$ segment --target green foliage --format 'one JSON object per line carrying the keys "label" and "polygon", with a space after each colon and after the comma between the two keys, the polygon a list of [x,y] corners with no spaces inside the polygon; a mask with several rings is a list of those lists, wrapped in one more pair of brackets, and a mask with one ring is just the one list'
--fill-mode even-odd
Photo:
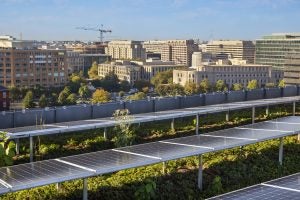
{"label": "green foliage", "polygon": [[79,88],[78,93],[79,94],[81,98],[86,99],[90,97],[91,96],[91,92],[86,84],[83,85]]}
{"label": "green foliage", "polygon": [[146,98],[148,96],[143,92],[139,92],[137,93],[136,93],[132,95],[126,97],[126,100],[141,100]]}
{"label": "green foliage", "polygon": [[52,93],[49,99],[49,104],[50,106],[54,106],[58,105],[58,95],[56,93]]}
{"label": "green foliage", "polygon": [[171,70],[166,71],[157,73],[153,78],[152,76],[151,83],[152,84],[156,87],[159,85],[164,84],[172,84],[173,82],[173,71]]}
{"label": "green foliage", "polygon": [[215,85],[215,90],[219,92],[224,91],[226,87],[225,82],[222,80],[218,80]]}
{"label": "green foliage", "polygon": [[28,91],[25,96],[22,103],[23,103],[23,107],[26,108],[33,108],[35,107],[34,98],[33,100],[33,95],[32,91]]}
{"label": "green foliage", "polygon": [[125,91],[129,91],[131,87],[129,82],[125,80],[122,80],[120,83],[120,90]]}
{"label": "green foliage", "polygon": [[281,79],[278,85],[278,87],[283,88],[285,87],[285,82],[283,78],[282,81]]}
{"label": "green foliage", "polygon": [[137,80],[136,82],[135,80],[134,87],[136,88],[140,91],[142,91],[142,89],[146,87],[150,87],[151,86],[150,82],[149,82],[145,80]]}
{"label": "green foliage", "polygon": [[210,186],[210,190],[213,195],[221,194],[223,192],[222,181],[221,183],[221,178],[220,176],[216,176],[213,180]]}
{"label": "green foliage", "polygon": [[58,97],[58,101],[57,99],[58,104],[62,105],[66,105],[67,103],[67,99],[70,94],[69,94],[64,91],[60,92],[60,93]]}
{"label": "green foliage", "polygon": [[104,90],[109,91],[119,91],[120,87],[119,80],[117,76],[114,72],[112,72],[108,73],[102,80],[101,78],[101,86]]}
{"label": "green foliage", "polygon": [[92,102],[95,103],[102,103],[109,102],[111,97],[109,92],[106,91],[102,89],[98,89],[93,93],[92,98]]}
{"label": "green foliage", "polygon": [[39,102],[39,107],[43,108],[47,106],[48,106],[48,101],[45,95],[44,94],[40,97]]}
{"label": "green foliage", "polygon": [[69,77],[68,88],[70,91],[70,93],[74,93],[78,92],[79,89],[81,85],[87,84],[86,83],[85,78],[83,76],[82,72],[78,73],[74,73]]}
{"label": "green foliage", "polygon": [[0,132],[0,167],[11,165],[13,165],[13,158],[15,155],[15,143],[13,141],[9,141],[7,137],[5,132]]}
{"label": "green foliage", "polygon": [[129,114],[129,110],[127,109],[122,109],[120,110],[116,110],[113,115],[113,116],[117,122],[118,125],[114,128],[116,134],[113,138],[112,140],[115,144],[116,147],[122,147],[131,145],[134,143],[136,136],[134,132],[131,128],[131,124],[132,118]]}
{"label": "green foliage", "polygon": [[203,93],[207,93],[211,90],[211,86],[209,80],[207,79],[203,79],[200,83],[199,87],[200,85],[200,91]]}
{"label": "green foliage", "polygon": [[140,200],[150,200],[155,198],[156,197],[155,193],[156,187],[156,183],[153,181],[149,179],[145,181],[146,183],[141,185],[135,193],[134,192],[135,199]]}
{"label": "green foliage", "polygon": [[181,85],[177,84],[170,84],[162,85],[163,84],[159,85],[155,88],[155,91],[161,96],[170,96],[183,95],[184,93],[184,89]]}
{"label": "green foliage", "polygon": [[72,93],[74,94],[70,94],[67,98],[66,101],[68,105],[72,105],[76,104],[77,97],[76,94]]}
{"label": "green foliage", "polygon": [[257,89],[258,87],[258,85],[257,80],[253,79],[254,80],[249,81],[247,87],[248,91],[249,90]]}
{"label": "green foliage", "polygon": [[243,85],[239,83],[234,83],[232,86],[232,90],[234,91],[238,91],[243,89]]}
{"label": "green foliage", "polygon": [[19,100],[21,95],[21,94],[20,90],[16,87],[15,86],[11,86],[10,88],[9,86],[10,98],[13,100],[11,101]]}
{"label": "green foliage", "polygon": [[186,95],[191,95],[200,93],[200,87],[195,83],[187,82],[189,83],[186,83],[184,87],[184,91]]}
{"label": "green foliage", "polygon": [[98,79],[99,78],[98,73],[98,66],[97,62],[94,62],[91,67],[88,71],[88,75],[90,79]]}

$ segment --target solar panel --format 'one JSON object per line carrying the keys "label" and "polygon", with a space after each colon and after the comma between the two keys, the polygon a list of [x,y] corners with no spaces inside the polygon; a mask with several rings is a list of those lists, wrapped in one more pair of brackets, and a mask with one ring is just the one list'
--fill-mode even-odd
{"label": "solar panel", "polygon": [[72,156],[62,158],[58,159],[66,162],[75,164],[79,166],[93,170],[98,174],[108,173],[116,171],[123,169],[152,164],[159,162],[160,162],[160,159],[157,159],[143,156],[135,155],[119,152],[112,150],[104,150],[106,151],[102,151],[84,154]]}
{"label": "solar panel", "polygon": [[0,194],[4,194],[9,192],[9,189],[0,183]]}
{"label": "solar panel", "polygon": [[169,140],[165,140],[165,142],[161,141],[162,142],[156,142],[137,145],[120,148],[117,150],[120,150],[126,152],[140,154],[148,156],[152,156],[154,157],[161,158],[161,161],[168,160],[170,160],[184,157],[188,156],[197,155],[206,152],[210,151],[212,149],[207,148],[195,147],[186,145],[177,145],[166,143]]}
{"label": "solar panel", "polygon": [[228,193],[224,195],[222,195],[215,197],[209,199],[213,200],[263,200],[299,200],[300,195],[299,192],[295,192],[276,188],[260,185],[257,185],[250,187],[240,190]]}
{"label": "solar panel", "polygon": [[38,186],[70,180],[84,177],[91,176],[92,172],[87,171],[74,166],[69,165],[53,160],[46,160],[44,161],[24,164],[12,166],[8,167],[0,168],[0,179],[10,185],[11,185],[13,191],[25,189]]}
{"label": "solar panel", "polygon": [[299,190],[299,200],[300,198],[300,173],[299,173],[289,176],[278,179],[271,181],[265,183],[267,184],[273,185],[277,186],[292,189]]}
{"label": "solar panel", "polygon": [[270,122],[263,122],[259,123],[253,124],[242,126],[241,128],[261,129],[270,130],[277,130],[281,131],[292,132],[299,131],[300,129],[300,124],[293,124]]}
{"label": "solar panel", "polygon": [[300,124],[300,117],[298,116],[290,116],[288,117],[278,118],[271,121],[286,123],[286,124],[291,123],[296,123]]}

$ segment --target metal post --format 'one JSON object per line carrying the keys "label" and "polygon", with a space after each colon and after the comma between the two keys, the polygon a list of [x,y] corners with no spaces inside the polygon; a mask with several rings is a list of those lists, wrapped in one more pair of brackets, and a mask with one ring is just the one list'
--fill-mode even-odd
{"label": "metal post", "polygon": [[164,161],[163,163],[162,174],[165,174],[166,163]]}
{"label": "metal post", "polygon": [[266,115],[269,116],[269,104],[266,108]]}
{"label": "metal post", "polygon": [[196,117],[196,123],[195,127],[196,126],[195,128],[196,132],[195,130],[197,136],[199,133],[199,114],[197,114]]}
{"label": "metal post", "polygon": [[87,189],[88,185],[87,182],[87,178],[84,178],[83,181],[83,200],[87,200],[88,198],[88,187]]}
{"label": "metal post", "polygon": [[256,123],[255,122],[255,107],[253,105],[252,110],[252,124]]}
{"label": "metal post", "polygon": [[203,189],[203,168],[202,159],[202,155],[199,155],[199,163],[198,178],[198,187],[201,192]]}
{"label": "metal post", "polygon": [[293,111],[292,112],[293,116],[295,116],[296,110],[296,102],[293,102]]}
{"label": "metal post", "polygon": [[19,138],[15,139],[16,148],[15,152],[16,150],[16,155],[19,155],[20,146],[19,142]]}
{"label": "metal post", "polygon": [[226,122],[230,121],[229,120],[229,109],[226,113]]}
{"label": "metal post", "polygon": [[103,135],[104,139],[107,139],[107,126],[106,128],[105,126]]}
{"label": "metal post", "polygon": [[61,190],[61,183],[56,183],[56,188],[59,193]]}
{"label": "metal post", "polygon": [[33,162],[33,152],[34,154],[33,150],[34,152],[33,147],[33,137],[31,136],[29,137],[30,141],[30,162]]}
{"label": "metal post", "polygon": [[279,153],[279,164],[282,165],[283,161],[283,139],[281,136],[280,140]]}
{"label": "metal post", "polygon": [[175,129],[175,119],[173,118],[171,122],[171,129],[174,133]]}
{"label": "metal post", "polygon": [[300,142],[300,132],[298,135],[298,142]]}

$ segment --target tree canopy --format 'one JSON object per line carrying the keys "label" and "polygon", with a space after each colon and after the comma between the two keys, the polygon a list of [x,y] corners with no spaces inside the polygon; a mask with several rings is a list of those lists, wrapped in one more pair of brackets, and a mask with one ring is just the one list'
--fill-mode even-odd
{"label": "tree canopy", "polygon": [[111,96],[109,95],[111,94],[103,89],[98,89],[93,93],[92,98],[92,102],[95,103],[104,103],[110,101]]}
{"label": "tree canopy", "polygon": [[258,85],[257,80],[253,79],[254,80],[249,81],[247,87],[248,91],[249,90],[257,89],[258,87]]}
{"label": "tree canopy", "polygon": [[26,108],[33,108],[35,107],[34,98],[33,100],[33,95],[32,91],[28,91],[25,96],[22,103],[23,103],[23,107]]}
{"label": "tree canopy", "polygon": [[173,82],[173,71],[171,70],[167,70],[169,71],[160,72],[155,75],[151,80],[151,83],[156,87],[161,84],[172,84]]}
{"label": "tree canopy", "polygon": [[98,66],[97,62],[93,62],[92,66],[91,67],[88,71],[88,75],[90,79],[98,79],[99,78],[98,73]]}

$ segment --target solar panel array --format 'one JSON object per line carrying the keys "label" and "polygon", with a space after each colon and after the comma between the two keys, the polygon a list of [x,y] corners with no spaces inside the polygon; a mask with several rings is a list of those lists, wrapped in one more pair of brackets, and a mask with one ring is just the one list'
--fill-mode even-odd
{"label": "solar panel array", "polygon": [[[172,110],[156,112],[131,115],[130,123],[138,123],[169,119],[199,115],[229,111],[262,106],[274,105],[284,103],[289,103],[293,102],[300,101],[300,96],[295,97],[286,97],[271,99],[256,100],[252,101],[230,103],[224,104],[220,104],[207,106],[203,106],[188,108]],[[7,134],[11,139],[33,136],[46,135],[51,134],[64,133],[68,132],[86,130],[98,128],[112,127],[120,123],[112,117],[108,117],[106,118],[102,118],[85,120],[65,122],[49,124],[33,126],[22,127],[5,129],[1,131],[9,133]]]}
{"label": "solar panel array", "polygon": [[239,190],[211,198],[209,199],[212,200],[250,200],[248,199],[255,200],[268,200],[272,199],[285,200],[299,200],[300,198],[300,173],[298,173],[271,181],[266,182],[258,185],[256,185]]}
{"label": "solar panel array", "polygon": [[[30,163],[0,168],[0,194],[10,191],[15,191],[74,179],[90,177],[103,174],[131,168],[143,166],[190,156],[202,154],[215,151],[254,143],[275,138],[279,138],[290,135],[296,134],[300,132],[300,117],[292,116],[258,123],[199,135],[184,137],[137,145],[95,152],[49,160]],[[292,184],[283,184],[285,187]],[[281,184],[280,181],[273,184]],[[293,126],[287,125],[286,124],[290,124],[293,123]]]}

